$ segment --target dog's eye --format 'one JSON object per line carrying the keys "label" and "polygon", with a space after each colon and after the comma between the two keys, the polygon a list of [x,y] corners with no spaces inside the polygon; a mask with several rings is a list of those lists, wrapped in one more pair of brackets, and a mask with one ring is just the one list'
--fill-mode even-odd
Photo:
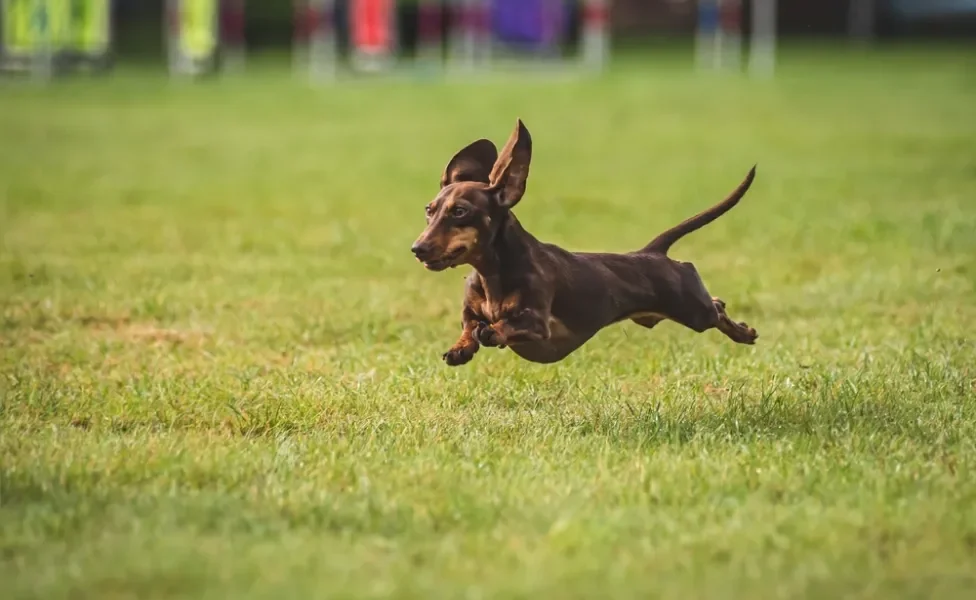
{"label": "dog's eye", "polygon": [[434,211],[433,210],[433,206],[429,205],[425,207],[425,213],[428,217],[432,215]]}
{"label": "dog's eye", "polygon": [[461,218],[465,216],[468,212],[464,207],[455,207],[452,211],[452,216],[455,218]]}

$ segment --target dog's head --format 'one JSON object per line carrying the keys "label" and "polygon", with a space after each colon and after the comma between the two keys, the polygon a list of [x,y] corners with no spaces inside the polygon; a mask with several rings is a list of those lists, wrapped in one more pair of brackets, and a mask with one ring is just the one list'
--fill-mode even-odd
{"label": "dog's head", "polygon": [[440,193],[425,207],[427,226],[412,246],[412,252],[429,270],[438,271],[464,264],[472,264],[484,255],[508,211],[518,203],[525,192],[531,158],[531,136],[520,119],[500,154],[491,140],[479,139],[460,150],[449,162],[442,176]]}

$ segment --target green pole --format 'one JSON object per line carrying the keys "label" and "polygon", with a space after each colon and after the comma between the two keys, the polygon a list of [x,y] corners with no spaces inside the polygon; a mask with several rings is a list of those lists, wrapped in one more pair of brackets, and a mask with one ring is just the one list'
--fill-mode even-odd
{"label": "green pole", "polygon": [[32,53],[31,60],[31,73],[37,79],[44,81],[49,80],[52,74],[54,48],[54,44],[51,20],[51,8],[49,0],[33,0],[30,5],[30,22],[29,27]]}
{"label": "green pole", "polygon": [[110,0],[72,0],[72,36],[71,45],[73,50],[90,59],[103,59],[109,51],[111,44]]}
{"label": "green pole", "polygon": [[3,12],[3,36],[5,51],[14,56],[25,57],[29,55],[32,47],[31,38],[31,20],[32,0],[2,0]]}
{"label": "green pole", "polygon": [[218,24],[217,0],[183,0],[182,7],[182,28],[181,43],[183,53],[195,64],[206,63],[213,59],[217,46],[219,22]]}

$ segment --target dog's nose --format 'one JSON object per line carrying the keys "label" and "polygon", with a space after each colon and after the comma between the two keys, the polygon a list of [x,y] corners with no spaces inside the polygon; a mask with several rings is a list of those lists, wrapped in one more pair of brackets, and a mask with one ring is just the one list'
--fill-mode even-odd
{"label": "dog's nose", "polygon": [[412,253],[419,259],[423,260],[424,258],[428,257],[430,252],[430,248],[426,244],[418,243],[414,243],[411,248]]}

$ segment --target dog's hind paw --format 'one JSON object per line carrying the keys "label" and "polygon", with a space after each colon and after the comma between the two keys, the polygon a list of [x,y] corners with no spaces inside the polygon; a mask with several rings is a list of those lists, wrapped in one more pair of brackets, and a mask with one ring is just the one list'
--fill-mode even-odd
{"label": "dog's hind paw", "polygon": [[757,339],[758,339],[759,335],[757,331],[744,322],[739,322],[738,324],[741,329],[742,327],[742,336],[741,343],[748,344],[754,344]]}

